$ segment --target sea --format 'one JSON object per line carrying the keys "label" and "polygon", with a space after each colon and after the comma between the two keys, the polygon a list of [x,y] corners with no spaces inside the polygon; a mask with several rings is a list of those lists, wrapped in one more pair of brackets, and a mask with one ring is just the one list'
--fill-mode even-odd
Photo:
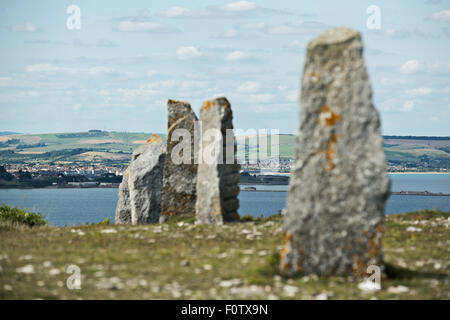
{"label": "sea", "polygon": [[[60,189],[55,188],[51,189],[0,189],[0,203],[26,209],[43,214],[52,226],[75,226],[90,223],[101,222],[108,217],[113,223],[118,195],[118,189],[112,188],[76,188]],[[288,186],[270,185],[241,185],[239,215],[270,216],[285,208]],[[450,194],[450,174],[391,174],[392,191],[427,191],[433,193],[441,193]],[[450,196],[395,195],[391,195],[385,209],[385,214],[401,213],[426,209],[439,209],[450,213]],[[257,191],[244,191],[248,187],[254,187]]]}

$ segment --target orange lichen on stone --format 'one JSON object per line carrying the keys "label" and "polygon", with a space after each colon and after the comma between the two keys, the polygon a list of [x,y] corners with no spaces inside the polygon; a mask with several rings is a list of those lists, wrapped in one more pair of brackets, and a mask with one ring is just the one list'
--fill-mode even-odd
{"label": "orange lichen on stone", "polygon": [[170,104],[174,104],[179,103],[186,104],[189,108],[190,106],[189,102],[185,101],[170,99],[169,99],[167,103]]}
{"label": "orange lichen on stone", "polygon": [[367,264],[362,261],[358,256],[354,255],[352,256],[353,262],[352,269],[352,273],[354,277],[360,277],[366,274],[367,272]]}
{"label": "orange lichen on stone", "polygon": [[383,230],[383,226],[382,221],[381,221],[377,223],[376,228],[377,231],[372,234],[367,243],[367,253],[370,259],[371,258],[376,258],[378,257],[380,253],[381,243],[381,235]]}
{"label": "orange lichen on stone", "polygon": [[317,73],[312,71],[312,73],[311,71],[308,75],[312,82],[314,82],[314,83],[319,81],[320,79],[320,75]]}
{"label": "orange lichen on stone", "polygon": [[[303,273],[305,272],[305,270],[303,266],[303,259],[299,258],[296,265],[297,269],[298,272]],[[300,246],[297,250],[300,256],[303,256],[304,252],[304,251]]]}
{"label": "orange lichen on stone", "polygon": [[215,107],[216,106],[216,102],[215,100],[209,101],[211,100],[208,100],[204,102],[203,105],[203,109],[208,110],[212,107]]}
{"label": "orange lichen on stone", "polygon": [[217,211],[213,211],[212,210],[211,215],[215,216],[220,215],[222,215],[222,208],[219,207]]}
{"label": "orange lichen on stone", "polygon": [[282,249],[280,253],[280,260],[282,264],[281,268],[282,270],[282,272],[286,272],[289,266],[289,263],[290,262],[286,261],[286,255],[288,251],[288,247],[290,244],[292,238],[292,234],[288,232],[284,232],[283,239],[284,237],[284,244]]}
{"label": "orange lichen on stone", "polygon": [[370,237],[367,243],[367,253],[369,257],[376,257],[379,255],[380,249],[380,243],[379,239],[381,239],[381,237],[378,237],[376,232],[375,232],[371,238]]}
{"label": "orange lichen on stone", "polygon": [[152,134],[150,138],[147,139],[147,143],[152,143],[159,142],[161,141],[161,137],[160,136],[156,134]]}
{"label": "orange lichen on stone", "polygon": [[376,226],[376,230],[381,233],[382,233],[384,228],[383,227],[383,222],[381,221],[379,221]]}
{"label": "orange lichen on stone", "polygon": [[208,100],[209,101],[205,101],[203,104],[203,109],[208,110],[209,110],[211,106],[211,102]]}
{"label": "orange lichen on stone", "polygon": [[323,151],[325,158],[327,162],[327,169],[330,171],[334,169],[335,165],[334,160],[336,159],[337,155],[335,148],[336,142],[337,144],[338,136],[335,134],[333,134],[327,144],[325,151]]}
{"label": "orange lichen on stone", "polygon": [[329,126],[334,126],[337,122],[341,120],[341,116],[338,114],[334,113],[330,107],[326,104],[325,104],[320,107],[319,112],[319,119],[318,121],[323,123],[326,126],[331,127]]}

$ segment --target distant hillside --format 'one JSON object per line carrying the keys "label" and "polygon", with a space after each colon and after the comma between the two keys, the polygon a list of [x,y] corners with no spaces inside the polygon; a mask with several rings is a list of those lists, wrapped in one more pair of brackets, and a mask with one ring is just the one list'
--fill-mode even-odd
{"label": "distant hillside", "polygon": [[[97,130],[92,130],[88,132],[60,133],[25,135],[6,135],[0,137],[0,163],[67,163],[65,164],[75,163],[81,165],[89,165],[93,163],[115,166],[128,164],[131,154],[136,147],[144,143],[152,134],[148,133],[110,132]],[[164,139],[166,135],[162,135]]]}
{"label": "distant hillside", "polygon": [[0,131],[0,136],[6,135],[21,134],[17,132],[6,131]]}
{"label": "distant hillside", "polygon": [[[89,165],[94,163],[115,166],[128,164],[131,154],[135,148],[144,143],[153,133],[112,132],[97,130],[91,130],[87,132],[40,134],[31,135],[23,134],[0,135],[0,163],[62,163],[84,165]],[[384,136],[384,148],[389,164],[425,168],[450,168],[450,137],[388,136]],[[278,135],[279,143],[280,158],[292,159],[294,155],[295,136],[291,134],[282,134]],[[258,145],[252,145],[247,148],[242,145],[249,143],[248,137],[241,136],[236,138],[239,148],[238,154],[242,155],[246,148],[250,155],[254,155],[258,150]],[[270,138],[268,144],[268,153],[270,153]],[[165,140],[165,135],[161,135]]]}

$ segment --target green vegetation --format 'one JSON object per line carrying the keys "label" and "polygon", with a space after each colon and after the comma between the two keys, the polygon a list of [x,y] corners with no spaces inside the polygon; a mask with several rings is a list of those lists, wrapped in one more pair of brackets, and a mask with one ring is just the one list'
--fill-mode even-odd
{"label": "green vegetation", "polygon": [[[60,164],[89,165],[95,164],[109,166],[123,166],[128,165],[131,154],[137,146],[145,142],[152,133],[114,132],[95,130],[91,130],[87,132],[23,135],[2,136],[3,140],[0,141],[0,164],[30,164],[34,163],[47,164],[53,163]],[[420,170],[432,170],[438,168],[450,168],[449,137],[417,137],[385,136],[384,147],[387,159],[392,165],[400,165],[411,168],[420,168]],[[280,134],[278,138],[279,142],[279,153],[281,159],[292,159],[294,156],[295,136],[291,134]],[[238,156],[242,156],[243,152],[247,153],[251,159],[260,150],[260,146],[249,145],[249,147],[238,148]],[[261,160],[271,155],[271,135],[267,142],[267,155],[260,155]],[[250,144],[250,140],[243,137],[237,137],[238,145]],[[161,135],[164,139],[166,135]]]}
{"label": "green vegetation", "polygon": [[13,224],[26,225],[30,227],[39,226],[43,226],[47,224],[47,222],[41,214],[34,213],[23,210],[16,208],[12,208],[6,205],[2,205],[0,208],[0,223],[4,222]]}
{"label": "green vegetation", "polygon": [[[162,225],[125,225],[91,224],[78,227],[64,227],[60,228],[45,226],[30,228],[0,223],[0,299],[259,299],[316,299],[320,298],[337,299],[450,299],[450,258],[448,250],[450,240],[449,225],[450,213],[437,211],[423,211],[411,213],[387,216],[383,244],[387,278],[381,281],[382,291],[366,292],[358,288],[359,280],[336,276],[328,277],[301,276],[290,279],[281,277],[278,273],[278,258],[282,243],[282,218],[279,214],[268,218],[245,218],[246,222],[222,225],[195,225],[193,217],[177,217]],[[66,288],[67,267],[74,264],[80,267],[82,279],[81,290],[70,290]]]}
{"label": "green vegetation", "polygon": [[146,142],[151,133],[142,133],[112,132],[97,130],[91,130],[87,132],[65,133],[26,135],[16,135],[10,136],[8,140],[0,144],[0,163],[5,164],[31,164],[35,163],[44,164],[72,164],[81,166],[95,164],[109,166],[123,166],[128,164],[131,154],[136,147]]}

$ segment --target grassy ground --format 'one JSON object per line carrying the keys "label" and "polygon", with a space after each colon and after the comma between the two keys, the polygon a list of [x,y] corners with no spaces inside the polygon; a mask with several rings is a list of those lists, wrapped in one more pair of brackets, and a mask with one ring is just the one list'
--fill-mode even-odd
{"label": "grassy ground", "polygon": [[[0,299],[241,299],[372,299],[450,299],[450,215],[436,210],[387,216],[384,248],[388,279],[381,282],[382,290],[374,292],[366,292],[358,288],[358,281],[341,277],[318,278],[305,276],[287,280],[277,274],[278,252],[282,243],[282,226],[280,216],[221,226],[195,226],[192,218],[182,219],[163,225],[119,226],[102,224],[60,228],[44,226],[31,228],[4,222],[0,223]],[[69,290],[65,285],[70,274],[66,273],[68,265],[80,266],[82,281],[80,290]]]}

